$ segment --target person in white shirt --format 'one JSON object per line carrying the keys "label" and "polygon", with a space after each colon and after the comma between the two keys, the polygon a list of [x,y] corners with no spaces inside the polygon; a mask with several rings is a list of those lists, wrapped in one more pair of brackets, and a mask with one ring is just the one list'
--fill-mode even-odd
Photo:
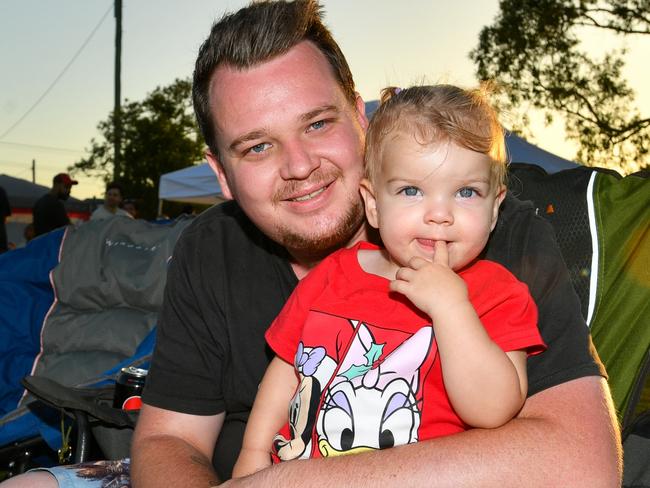
{"label": "person in white shirt", "polygon": [[119,207],[123,199],[123,198],[121,185],[115,182],[112,182],[107,185],[105,195],[104,203],[93,212],[90,218],[92,220],[99,220],[111,218],[120,215],[132,218],[131,214]]}

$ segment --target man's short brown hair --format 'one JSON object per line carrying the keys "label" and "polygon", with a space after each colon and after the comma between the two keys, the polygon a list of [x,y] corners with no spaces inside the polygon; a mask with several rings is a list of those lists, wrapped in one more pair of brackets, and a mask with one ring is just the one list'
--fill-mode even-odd
{"label": "man's short brown hair", "polygon": [[323,53],[330,65],[336,79],[348,100],[354,105],[356,96],[353,78],[346,60],[330,32],[322,22],[322,9],[317,0],[296,0],[292,2],[282,1],[257,1],[234,13],[226,15],[213,25],[210,35],[201,46],[195,66],[193,81],[193,102],[197,120],[207,145],[214,154],[219,154],[216,146],[215,123],[210,108],[210,83],[214,72],[220,65],[226,64],[242,70],[284,54],[302,41],[310,41]]}

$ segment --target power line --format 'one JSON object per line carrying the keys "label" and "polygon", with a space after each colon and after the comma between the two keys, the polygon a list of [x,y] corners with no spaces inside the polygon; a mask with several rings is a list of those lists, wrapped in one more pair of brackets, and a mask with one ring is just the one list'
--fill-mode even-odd
{"label": "power line", "polygon": [[[31,172],[31,168],[32,162],[20,162],[14,161],[0,160],[0,165],[5,166],[22,167],[27,166],[27,170]],[[39,169],[53,170],[57,170],[61,168],[61,165],[57,165],[43,164],[39,163],[38,166]]]}
{"label": "power line", "polygon": [[28,148],[35,149],[48,150],[68,152],[77,153],[84,153],[87,151],[77,149],[65,148],[49,146],[20,143],[5,141],[0,141],[0,144],[10,145]]}
{"label": "power line", "polygon": [[25,113],[24,115],[20,118],[0,136],[0,140],[3,139],[29,115],[49,93],[78,57],[87,45],[106,18],[113,7],[112,2],[111,4],[98,23],[68,63],[50,85],[45,91]]}

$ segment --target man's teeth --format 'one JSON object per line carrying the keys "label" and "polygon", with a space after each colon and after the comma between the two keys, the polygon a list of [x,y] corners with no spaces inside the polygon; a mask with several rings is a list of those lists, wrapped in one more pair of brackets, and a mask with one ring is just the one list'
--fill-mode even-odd
{"label": "man's teeth", "polygon": [[302,202],[310,199],[313,198],[318,195],[324,191],[325,191],[326,187],[324,187],[309,194],[296,198],[292,199],[292,201]]}

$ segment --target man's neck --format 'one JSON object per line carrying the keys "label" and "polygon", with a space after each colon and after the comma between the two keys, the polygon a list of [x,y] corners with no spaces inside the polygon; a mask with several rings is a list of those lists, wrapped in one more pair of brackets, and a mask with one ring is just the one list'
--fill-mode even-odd
{"label": "man's neck", "polygon": [[[291,266],[296,276],[300,281],[304,277],[329,254],[317,257],[312,254],[291,250],[287,250],[291,256]],[[378,240],[375,229],[371,228],[367,223],[363,223],[348,242],[344,244],[341,248],[348,248],[361,241],[366,241],[377,242]],[[330,253],[334,251],[333,249]]]}

